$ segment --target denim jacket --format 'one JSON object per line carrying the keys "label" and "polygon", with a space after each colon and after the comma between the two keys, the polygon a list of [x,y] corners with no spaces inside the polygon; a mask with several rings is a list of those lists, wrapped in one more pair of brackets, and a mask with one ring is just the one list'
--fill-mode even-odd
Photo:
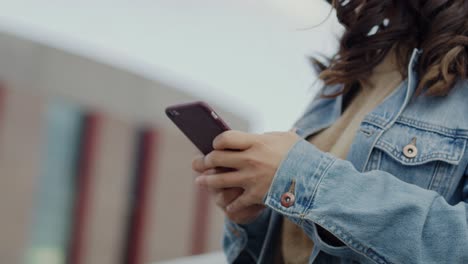
{"label": "denim jacket", "polygon": [[[319,150],[304,138],[332,125],[342,113],[342,96],[333,99],[317,98],[313,100],[302,117],[296,122],[297,132],[302,138],[291,148],[279,167],[264,202],[267,207],[259,217],[250,224],[240,226],[226,219],[223,247],[229,263],[273,263],[275,244],[282,216],[298,224],[315,243],[309,263],[461,263],[468,263],[468,147],[468,80],[460,80],[448,95],[443,97],[413,96],[418,82],[416,71],[420,51],[415,50],[410,61],[408,77],[399,87],[365,117],[354,139],[345,161]],[[344,246],[334,246],[318,234],[318,227],[325,229],[342,241]],[[285,204],[283,194],[290,192],[295,198],[292,204]]]}

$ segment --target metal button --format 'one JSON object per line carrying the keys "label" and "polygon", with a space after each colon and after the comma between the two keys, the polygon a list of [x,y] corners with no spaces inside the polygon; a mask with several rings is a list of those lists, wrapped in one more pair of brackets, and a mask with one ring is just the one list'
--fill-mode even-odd
{"label": "metal button", "polygon": [[416,146],[416,138],[413,138],[412,142],[404,147],[403,152],[404,156],[411,159],[416,157],[418,153],[418,148]]}
{"label": "metal button", "polygon": [[295,200],[295,195],[289,192],[285,193],[284,193],[281,198],[281,205],[284,207],[288,208],[292,206],[294,204]]}
{"label": "metal button", "polygon": [[295,190],[295,185],[296,183],[294,179],[293,179],[289,188],[288,192],[284,193],[281,197],[281,205],[284,207],[288,208],[292,206],[295,202],[295,194],[294,196]]}

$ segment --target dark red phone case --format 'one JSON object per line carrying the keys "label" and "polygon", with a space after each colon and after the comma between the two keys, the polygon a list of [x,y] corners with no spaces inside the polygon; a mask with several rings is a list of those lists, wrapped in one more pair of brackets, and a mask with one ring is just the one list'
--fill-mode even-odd
{"label": "dark red phone case", "polygon": [[220,134],[225,131],[230,130],[229,126],[225,123],[209,105],[200,101],[189,103],[170,106],[165,109],[166,114],[173,122],[205,156],[213,150],[212,144],[214,139]]}

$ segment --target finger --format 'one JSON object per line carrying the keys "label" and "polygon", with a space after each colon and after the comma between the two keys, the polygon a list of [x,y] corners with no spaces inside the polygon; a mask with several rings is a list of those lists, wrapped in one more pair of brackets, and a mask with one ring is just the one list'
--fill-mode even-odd
{"label": "finger", "polygon": [[236,187],[232,188],[215,188],[203,187],[206,189],[213,195],[214,195],[214,196],[216,200],[217,195],[220,193],[227,192],[225,191],[230,192],[234,189],[239,189],[244,190],[241,188]]}
{"label": "finger", "polygon": [[246,176],[238,171],[234,171],[232,172],[224,173],[220,174],[206,175],[201,175],[197,177],[195,181],[197,185],[204,186],[210,188],[215,188],[219,189],[223,188],[240,187],[244,184]]}
{"label": "finger", "polygon": [[251,197],[247,194],[249,193],[244,192],[244,194],[243,194],[226,207],[226,210],[230,213],[236,212],[248,207],[249,206],[254,204],[251,201]]}
{"label": "finger", "polygon": [[204,171],[200,174],[203,175],[209,175],[218,174],[218,173],[217,169],[209,169]]}
{"label": "finger", "polygon": [[204,156],[200,155],[201,156],[196,156],[192,161],[192,169],[197,172],[200,173],[201,173],[207,170],[204,165]]}
{"label": "finger", "polygon": [[245,209],[234,213],[226,213],[227,217],[232,221],[238,224],[248,224],[255,220],[262,212],[265,207],[261,205],[252,205]]}
{"label": "finger", "polygon": [[249,148],[255,143],[257,139],[257,135],[239,131],[230,130],[225,132],[224,132],[216,137],[213,142],[213,148],[217,150],[223,150],[227,149],[236,150],[244,150]]}
{"label": "finger", "polygon": [[232,151],[214,150],[204,157],[203,162],[204,169],[221,167],[228,168],[239,168],[243,165],[246,158],[245,153],[237,151]]}
{"label": "finger", "polygon": [[236,171],[235,169],[229,168],[216,167],[216,168],[206,170],[199,174],[201,175],[205,175],[220,174],[228,172]]}
{"label": "finger", "polygon": [[215,196],[215,203],[224,210],[228,204],[229,205],[231,203],[245,191],[241,188],[228,188],[218,192]]}
{"label": "finger", "polygon": [[211,193],[209,194],[211,194],[216,198],[218,194],[222,192],[223,189],[209,188],[206,189]]}

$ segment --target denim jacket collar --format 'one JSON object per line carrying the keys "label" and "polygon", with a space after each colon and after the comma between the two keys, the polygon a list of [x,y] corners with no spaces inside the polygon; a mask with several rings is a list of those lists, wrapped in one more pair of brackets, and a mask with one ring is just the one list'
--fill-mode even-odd
{"label": "denim jacket collar", "polygon": [[364,122],[367,122],[377,126],[385,130],[391,126],[401,114],[410,101],[413,96],[419,81],[417,70],[418,62],[421,52],[417,49],[415,49],[412,54],[408,67],[408,76],[407,80],[403,81],[399,88],[397,89],[391,94],[375,109],[364,118]]}
{"label": "denim jacket collar", "polygon": [[[356,167],[362,171],[368,159],[357,159],[353,157],[370,156],[370,150],[362,149],[363,141],[368,140],[374,140],[369,146],[373,147],[380,136],[386,130],[396,121],[410,101],[414,93],[419,82],[418,76],[416,71],[421,51],[414,48],[408,67],[408,78],[378,106],[364,118],[363,123],[367,123],[380,129],[377,135],[369,135],[375,131],[360,131],[368,135],[357,134],[355,139],[347,156],[347,160],[351,161]],[[307,115],[295,125],[302,128],[297,132],[301,137],[305,138],[321,130],[330,126],[342,115],[343,95],[337,97],[330,99],[321,99],[320,107],[314,109],[316,115]],[[330,89],[340,89],[338,85]],[[317,111],[319,111],[324,114],[317,114]]]}
{"label": "denim jacket collar", "polygon": [[[384,129],[389,127],[397,119],[409,102],[418,84],[418,78],[416,69],[421,52],[420,50],[414,48],[408,67],[408,79],[403,82],[398,89],[397,89],[384,100],[385,101],[364,118],[364,122],[372,123]],[[326,101],[325,105],[321,105],[321,109],[324,113],[318,121],[320,122],[310,122],[310,120],[300,120],[301,124],[307,124],[310,126],[298,125],[303,128],[297,133],[304,138],[305,138],[333,124],[340,116],[342,111],[343,98],[342,94],[338,97],[330,99],[322,99]],[[335,85],[329,89],[340,89],[341,85]],[[400,107],[395,107],[396,104]]]}

